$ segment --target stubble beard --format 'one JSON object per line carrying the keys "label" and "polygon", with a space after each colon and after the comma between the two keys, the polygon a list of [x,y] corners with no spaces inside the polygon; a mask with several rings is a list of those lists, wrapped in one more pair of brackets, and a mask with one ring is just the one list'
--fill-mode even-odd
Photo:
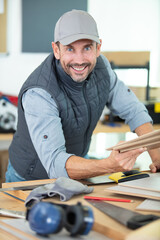
{"label": "stubble beard", "polygon": [[[84,63],[82,64],[67,64],[64,70],[72,79],[73,81],[77,82],[81,82],[85,81],[90,73],[91,73],[95,66],[95,63],[92,67],[91,64],[92,63]],[[84,67],[85,69],[88,68],[88,71],[85,73],[72,72],[72,69],[77,68],[82,68]]]}

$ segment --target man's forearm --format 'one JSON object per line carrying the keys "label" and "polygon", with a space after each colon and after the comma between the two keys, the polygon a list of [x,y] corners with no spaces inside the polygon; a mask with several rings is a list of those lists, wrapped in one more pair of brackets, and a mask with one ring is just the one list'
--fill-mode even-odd
{"label": "man's forearm", "polygon": [[139,136],[140,136],[147,133],[152,132],[154,129],[152,124],[150,123],[146,123],[140,126],[135,129],[135,133]]}
{"label": "man's forearm", "polygon": [[135,163],[136,159],[140,154],[146,150],[147,149],[141,148],[122,153],[118,151],[113,150],[108,158],[100,159],[102,160],[89,159],[81,158],[83,157],[73,156],[69,157],[66,163],[66,169],[69,177],[73,179],[83,179],[96,176],[105,174],[106,173],[111,173],[115,172],[131,170],[133,167]]}
{"label": "man's forearm", "polygon": [[70,178],[75,179],[83,179],[96,176],[99,175],[105,174],[107,171],[106,172],[106,168],[103,167],[104,164],[102,163],[103,159],[101,160],[90,159],[86,159],[81,157],[75,156],[70,156],[66,163],[66,169],[68,174]]}
{"label": "man's forearm", "polygon": [[[147,149],[145,149],[141,148],[123,153],[119,153],[118,151],[112,151],[109,157],[99,160],[81,158],[83,157],[73,156],[69,157],[66,163],[66,169],[69,177],[73,179],[83,179],[96,176],[114,172],[131,170],[133,167],[137,157]],[[139,137],[140,136],[146,133],[151,132],[154,130],[152,124],[148,123],[146,123],[135,129],[135,131]],[[160,153],[159,149],[149,150],[150,157],[151,155],[152,160],[159,163],[160,161]],[[156,164],[157,167],[160,164]]]}

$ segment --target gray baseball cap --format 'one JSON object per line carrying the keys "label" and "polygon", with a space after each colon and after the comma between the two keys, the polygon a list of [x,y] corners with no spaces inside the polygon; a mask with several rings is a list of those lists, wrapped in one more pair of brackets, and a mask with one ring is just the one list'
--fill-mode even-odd
{"label": "gray baseball cap", "polygon": [[57,42],[59,41],[62,45],[67,45],[78,40],[83,39],[89,39],[94,41],[98,43],[100,43],[99,37],[98,34],[97,25],[95,21],[91,15],[84,11],[80,10],[73,10],[68,12],[67,12],[60,17],[56,24],[54,34],[54,41]]}

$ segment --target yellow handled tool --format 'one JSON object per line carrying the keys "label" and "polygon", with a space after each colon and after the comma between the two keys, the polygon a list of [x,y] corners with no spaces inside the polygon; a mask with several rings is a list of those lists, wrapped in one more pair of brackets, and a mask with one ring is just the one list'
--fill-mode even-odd
{"label": "yellow handled tool", "polygon": [[132,171],[120,172],[114,173],[109,176],[109,179],[113,180],[117,183],[128,181],[134,180],[142,178],[149,177],[149,174],[141,172],[137,170],[130,170]]}

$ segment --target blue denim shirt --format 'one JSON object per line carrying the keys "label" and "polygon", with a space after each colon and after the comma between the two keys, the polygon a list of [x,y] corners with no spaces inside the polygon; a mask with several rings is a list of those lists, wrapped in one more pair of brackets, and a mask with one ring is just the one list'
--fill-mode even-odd
{"label": "blue denim shirt", "polygon": [[[38,88],[32,88],[23,94],[22,102],[24,110],[25,116],[29,131],[33,144],[40,159],[50,178],[56,178],[60,176],[68,177],[67,170],[66,172],[65,166],[67,159],[73,154],[67,154],[65,146],[65,139],[63,133],[61,121],[59,114],[58,108],[55,102],[49,93],[42,89]],[[110,74],[110,89],[108,105],[107,107],[116,115],[120,116],[123,119],[125,119],[125,123],[130,126],[131,131],[133,131],[139,126],[147,122],[152,122],[152,118],[148,115],[147,110],[143,104],[137,99],[134,93],[129,90],[127,86],[125,86],[123,82],[119,80],[114,72],[111,68],[109,63],[107,59],[103,56],[104,61],[107,68]],[[50,132],[54,133],[51,137],[44,141],[40,141],[40,139],[43,139],[42,134],[44,137],[44,131],[46,135]]]}

